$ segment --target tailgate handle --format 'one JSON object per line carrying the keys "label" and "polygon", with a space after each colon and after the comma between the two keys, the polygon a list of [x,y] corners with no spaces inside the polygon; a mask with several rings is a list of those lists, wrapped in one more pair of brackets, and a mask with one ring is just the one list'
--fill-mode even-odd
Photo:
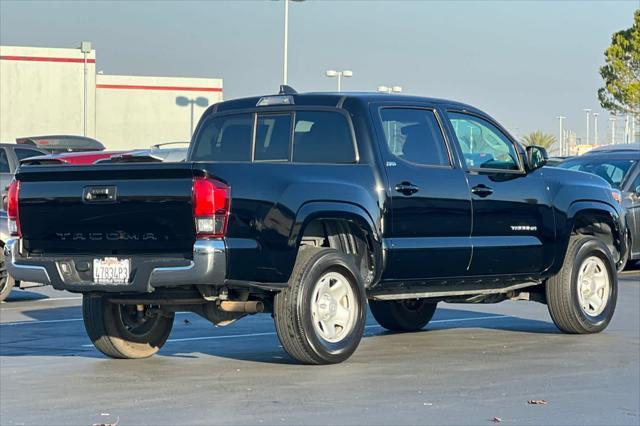
{"label": "tailgate handle", "polygon": [[83,201],[87,203],[114,202],[116,201],[116,186],[93,186],[89,187],[85,187],[83,193]]}

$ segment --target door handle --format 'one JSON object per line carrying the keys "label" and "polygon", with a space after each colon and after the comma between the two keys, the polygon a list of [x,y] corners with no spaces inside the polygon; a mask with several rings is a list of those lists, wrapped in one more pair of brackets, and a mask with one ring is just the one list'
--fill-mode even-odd
{"label": "door handle", "polygon": [[479,184],[471,189],[471,192],[476,195],[480,197],[486,197],[490,195],[494,192],[493,189],[483,184]]}
{"label": "door handle", "polygon": [[419,187],[409,182],[404,181],[400,183],[395,186],[395,191],[401,193],[406,196],[409,196],[419,191]]}

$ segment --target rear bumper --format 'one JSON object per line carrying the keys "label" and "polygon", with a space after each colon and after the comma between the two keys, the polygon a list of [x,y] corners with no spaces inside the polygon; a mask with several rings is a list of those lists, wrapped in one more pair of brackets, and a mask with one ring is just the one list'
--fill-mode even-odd
{"label": "rear bumper", "polygon": [[[5,245],[5,255],[7,271],[17,280],[40,283],[53,286],[54,288],[74,292],[117,292],[148,293],[159,287],[171,287],[202,284],[211,285],[224,285],[226,274],[226,248],[224,240],[197,240],[194,245],[192,259],[139,256],[129,256],[131,263],[131,278],[127,284],[97,284],[85,278],[93,274],[85,269],[87,265],[91,268],[93,256],[26,257],[21,255],[19,239],[9,239]],[[83,269],[78,266],[84,264]]]}

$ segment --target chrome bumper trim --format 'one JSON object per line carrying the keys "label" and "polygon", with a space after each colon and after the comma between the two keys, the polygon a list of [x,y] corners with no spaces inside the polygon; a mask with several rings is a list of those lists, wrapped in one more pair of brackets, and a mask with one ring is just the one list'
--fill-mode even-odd
{"label": "chrome bumper trim", "polygon": [[13,238],[7,241],[4,248],[5,263],[8,272],[14,279],[19,281],[39,283],[47,285],[51,285],[51,280],[46,269],[42,266],[30,265],[21,265],[16,262],[16,253],[20,243],[19,239]]}

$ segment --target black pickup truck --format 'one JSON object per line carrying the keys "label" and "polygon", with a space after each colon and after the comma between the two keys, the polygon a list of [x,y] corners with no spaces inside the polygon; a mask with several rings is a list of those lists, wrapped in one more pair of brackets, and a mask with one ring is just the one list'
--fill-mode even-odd
{"label": "black pickup truck", "polygon": [[313,364],[342,362],[354,352],[363,334],[367,305],[380,325],[394,331],[420,330],[431,320],[438,302],[488,303],[520,299],[546,303],[556,325],[566,333],[591,333],[605,330],[614,312],[617,296],[616,264],[625,254],[626,227],[618,192],[598,176],[546,167],[543,148],[521,146],[491,117],[472,106],[445,100],[384,94],[298,93],[285,86],[278,95],[233,100],[211,106],[199,121],[185,163],[76,166],[22,166],[9,193],[9,223],[14,237],[4,247],[9,271],[16,279],[48,283],[55,288],[83,294],[83,318],[89,337],[101,352],[115,358],[138,358],[152,356],[167,340],[176,311],[192,311],[218,325],[226,325],[247,314],[271,312],[282,347],[296,360]]}

